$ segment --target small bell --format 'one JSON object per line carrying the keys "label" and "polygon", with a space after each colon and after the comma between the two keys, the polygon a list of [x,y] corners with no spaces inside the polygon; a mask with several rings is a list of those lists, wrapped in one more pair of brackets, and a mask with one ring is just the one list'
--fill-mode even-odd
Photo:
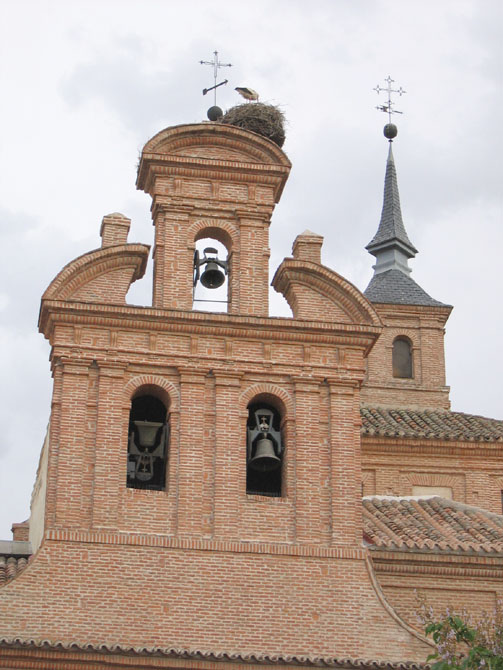
{"label": "small bell", "polygon": [[258,440],[254,455],[249,462],[249,466],[253,469],[260,472],[269,472],[278,468],[281,463],[281,459],[276,455],[273,442],[268,438],[263,438]]}
{"label": "small bell", "polygon": [[216,289],[223,285],[228,269],[227,261],[218,260],[218,253],[216,248],[209,247],[204,249],[204,256],[202,260],[199,260],[199,253],[196,251],[194,259],[194,270],[195,274],[194,281],[194,287],[199,277],[199,269],[204,266],[204,270],[200,276],[200,282],[205,288],[212,289]]}
{"label": "small bell", "polygon": [[201,283],[205,288],[212,289],[219,288],[223,284],[225,280],[225,276],[218,264],[213,261],[209,261],[206,265],[206,267],[200,278]]}

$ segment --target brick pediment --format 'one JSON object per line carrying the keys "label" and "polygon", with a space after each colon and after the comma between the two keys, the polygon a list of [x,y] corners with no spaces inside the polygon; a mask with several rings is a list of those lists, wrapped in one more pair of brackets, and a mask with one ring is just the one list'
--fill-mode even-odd
{"label": "brick pediment", "polygon": [[255,133],[225,124],[196,124],[181,125],[165,129],[157,134],[145,144],[143,154],[164,154],[229,161],[233,161],[264,164],[278,164],[289,168],[292,165],[282,150],[272,142]]}

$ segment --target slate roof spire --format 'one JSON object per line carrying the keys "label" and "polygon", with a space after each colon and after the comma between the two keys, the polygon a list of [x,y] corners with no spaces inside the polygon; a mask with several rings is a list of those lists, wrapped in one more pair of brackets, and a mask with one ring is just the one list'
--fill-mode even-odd
{"label": "slate roof spire", "polygon": [[390,140],[385,179],[383,205],[379,227],[375,235],[366,248],[369,252],[376,257],[375,273],[377,274],[392,269],[397,269],[407,274],[412,271],[408,266],[408,259],[416,256],[417,250],[410,241],[404,226],[402,218],[396,171],[392,149],[392,140]]}
{"label": "slate roof spire", "polygon": [[396,171],[392,149],[392,141],[397,133],[396,126],[390,123],[385,126],[384,133],[389,140],[389,150],[387,160],[382,211],[379,227],[374,237],[366,247],[369,253],[375,256],[374,275],[363,294],[372,302],[382,303],[439,306],[444,304],[430,297],[410,276],[411,270],[408,265],[409,259],[414,258],[418,252],[408,237],[402,218]]}

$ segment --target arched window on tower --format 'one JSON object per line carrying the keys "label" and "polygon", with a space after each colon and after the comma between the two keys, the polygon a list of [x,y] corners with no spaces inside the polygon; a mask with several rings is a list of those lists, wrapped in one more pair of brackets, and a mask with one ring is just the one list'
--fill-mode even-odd
{"label": "arched window on tower", "polygon": [[282,466],[284,446],[282,442],[281,431],[281,416],[278,410],[271,405],[261,402],[252,402],[248,407],[247,436],[247,457],[246,490],[249,495],[261,495],[273,497],[282,497]]}
{"label": "arched window on tower", "polygon": [[401,336],[394,339],[392,350],[392,361],[393,377],[398,378],[413,378],[413,366],[412,345],[410,340],[405,337]]}
{"label": "arched window on tower", "polygon": [[166,469],[168,453],[169,435],[168,413],[166,404],[157,397],[148,393],[138,394],[132,401],[129,420],[128,439],[127,484],[129,488],[156,490],[164,490],[166,482]]}

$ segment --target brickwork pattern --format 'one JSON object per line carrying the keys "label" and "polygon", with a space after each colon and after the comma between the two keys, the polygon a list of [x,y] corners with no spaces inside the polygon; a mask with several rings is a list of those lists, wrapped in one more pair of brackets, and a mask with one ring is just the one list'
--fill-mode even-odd
{"label": "brickwork pattern", "polygon": [[[130,220],[116,213],[102,219],[102,248],[73,261],[62,270],[43,296],[39,328],[50,341],[54,382],[49,433],[44,541],[27,567],[0,590],[0,637],[76,645],[73,652],[88,644],[115,649],[114,645],[186,650],[189,660],[200,651],[236,658],[286,659],[299,656],[301,665],[314,657],[366,659],[355,667],[375,667],[374,661],[410,667],[426,658],[430,645],[388,605],[362,541],[361,486],[390,489],[411,485],[414,473],[438,471],[437,455],[426,442],[431,461],[420,452],[401,468],[389,446],[404,454],[403,444],[392,438],[361,439],[360,401],[449,408],[443,368],[443,330],[448,308],[372,306],[356,288],[320,264],[320,237],[308,232],[296,239],[293,258],[283,262],[274,281],[293,306],[294,319],[268,318],[269,221],[289,173],[290,163],[279,147],[255,134],[222,124],[198,124],[165,129],[146,144],[140,161],[137,186],[153,196],[152,214],[155,227],[153,307],[125,306],[127,288],[144,270],[149,247],[125,243]],[[167,406],[171,431],[164,491],[151,491],[126,488],[129,413],[132,397],[143,392],[155,393]],[[272,403],[280,412],[285,450],[281,498],[246,495],[246,423],[249,403],[256,400]],[[195,243],[208,235],[223,243],[229,253],[230,273],[228,314],[192,312],[192,266]],[[414,380],[390,379],[390,347],[395,334],[406,334],[414,344]],[[400,612],[411,610],[401,583],[385,583]],[[464,485],[482,487],[486,480],[475,471]],[[503,473],[493,466],[487,472],[496,487]],[[446,455],[441,467],[451,476],[454,470]],[[19,655],[21,643],[0,648]],[[121,661],[132,666],[136,659],[124,654]],[[83,661],[77,655],[61,668]],[[381,573],[387,569],[380,555]]]}
{"label": "brickwork pattern", "polygon": [[[362,391],[362,399],[364,403],[397,408],[432,408],[449,409],[450,405],[448,393],[449,389],[445,384],[444,339],[444,326],[452,308],[445,306],[437,306],[374,304],[377,313],[385,326],[381,337],[369,355],[367,366],[367,374]],[[392,347],[395,337],[404,336],[412,343],[413,377],[409,379],[394,378],[392,374]]]}

